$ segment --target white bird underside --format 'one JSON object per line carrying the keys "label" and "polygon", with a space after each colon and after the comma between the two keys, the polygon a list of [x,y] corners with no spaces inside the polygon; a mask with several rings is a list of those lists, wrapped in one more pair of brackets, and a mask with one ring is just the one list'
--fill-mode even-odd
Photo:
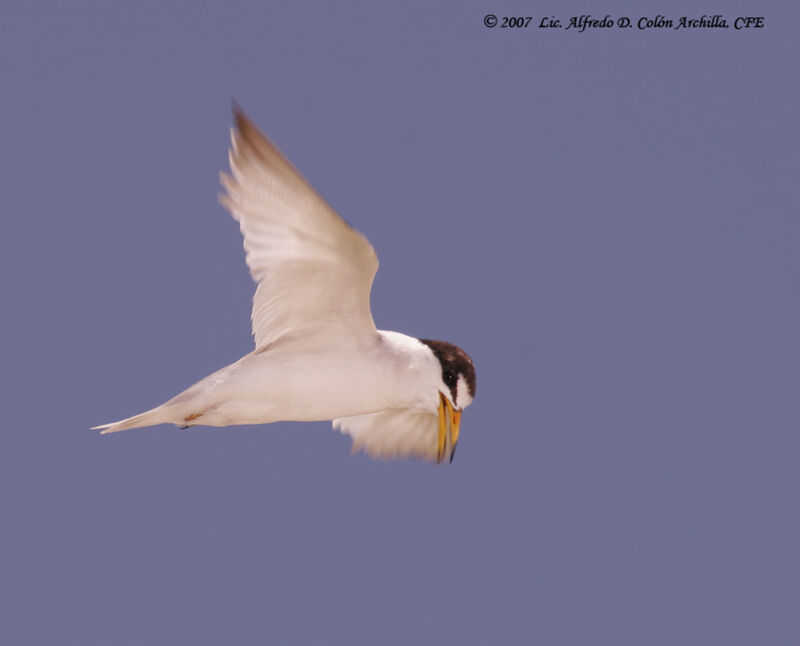
{"label": "white bird underside", "polygon": [[333,427],[352,436],[354,450],[362,449],[371,456],[385,458],[408,457],[441,460],[441,424],[438,419],[441,365],[428,347],[417,338],[375,329],[369,305],[370,289],[379,264],[376,253],[365,237],[346,223],[311,186],[268,139],[237,108],[230,155],[231,174],[220,176],[227,193],[219,198],[241,227],[248,268],[257,285],[251,315],[256,350],[234,363],[212,374],[163,404],[145,413],[94,428],[106,433],[163,423],[218,426],[293,421],[333,420]]}

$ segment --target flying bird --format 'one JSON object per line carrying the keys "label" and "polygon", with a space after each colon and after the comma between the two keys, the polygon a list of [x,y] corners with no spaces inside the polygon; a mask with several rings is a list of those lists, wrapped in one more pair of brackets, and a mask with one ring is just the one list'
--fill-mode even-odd
{"label": "flying bird", "polygon": [[453,457],[459,437],[461,413],[475,398],[476,377],[473,362],[465,352],[449,342],[411,337],[397,332],[375,329],[369,302],[371,286],[379,265],[376,253],[366,238],[344,221],[238,107],[234,106],[235,127],[231,131],[230,174],[222,173],[222,204],[240,224],[249,271],[257,285],[251,315],[255,349],[234,363],[211,374],[156,408],[123,420],[92,428],[107,433],[159,424],[223,426],[292,421],[332,420],[334,428],[352,436],[353,450],[384,459],[410,457],[442,462]]}

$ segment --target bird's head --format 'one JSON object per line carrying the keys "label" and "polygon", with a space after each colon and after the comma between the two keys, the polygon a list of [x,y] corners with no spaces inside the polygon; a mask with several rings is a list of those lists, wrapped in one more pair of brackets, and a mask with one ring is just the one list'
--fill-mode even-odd
{"label": "bird's head", "polygon": [[459,434],[461,414],[464,409],[471,404],[475,396],[476,378],[474,365],[469,355],[457,346],[443,341],[421,339],[421,342],[429,347],[441,366],[441,372],[438,385],[439,395],[438,415],[439,419],[439,432],[437,461],[441,461],[447,448],[449,448],[449,458],[452,463]]}

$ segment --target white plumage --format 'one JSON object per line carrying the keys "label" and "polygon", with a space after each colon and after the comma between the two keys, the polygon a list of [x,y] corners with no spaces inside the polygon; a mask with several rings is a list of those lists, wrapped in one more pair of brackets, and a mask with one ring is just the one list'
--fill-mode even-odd
{"label": "white plumage", "polygon": [[[105,433],[162,423],[219,426],[268,423],[281,420],[310,421],[333,419],[334,427],[352,436],[354,449],[363,449],[370,455],[383,458],[406,457],[441,460],[443,453],[439,408],[445,406],[449,412],[463,410],[474,398],[474,369],[467,355],[450,344],[422,341],[399,333],[376,330],[369,306],[370,289],[379,264],[376,253],[364,236],[348,225],[241,112],[235,108],[236,128],[232,131],[231,174],[220,177],[227,193],[220,200],[240,224],[248,266],[257,286],[253,301],[252,322],[255,350],[238,361],[210,375],[162,405],[134,417],[97,427]],[[443,446],[452,452],[450,434],[449,426]],[[455,370],[458,387],[448,384]],[[459,415],[452,430],[457,440]]]}

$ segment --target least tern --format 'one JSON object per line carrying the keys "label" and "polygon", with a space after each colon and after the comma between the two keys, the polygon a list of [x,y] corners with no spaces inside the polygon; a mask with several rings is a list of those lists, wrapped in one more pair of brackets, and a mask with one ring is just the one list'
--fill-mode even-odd
{"label": "least tern", "polygon": [[379,264],[376,252],[365,237],[346,223],[240,109],[234,105],[235,127],[231,129],[230,174],[220,174],[225,193],[219,199],[241,226],[249,271],[257,285],[251,315],[255,350],[230,365],[210,375],[156,408],[114,423],[93,427],[106,433],[165,423],[186,427],[197,425],[220,426],[269,423],[279,421],[332,421],[334,428],[352,436],[353,450],[384,459],[411,457],[441,462],[446,456],[452,461],[459,436],[461,413],[475,398],[476,377],[473,362],[465,352],[453,344],[376,329],[369,304],[371,286]]}

